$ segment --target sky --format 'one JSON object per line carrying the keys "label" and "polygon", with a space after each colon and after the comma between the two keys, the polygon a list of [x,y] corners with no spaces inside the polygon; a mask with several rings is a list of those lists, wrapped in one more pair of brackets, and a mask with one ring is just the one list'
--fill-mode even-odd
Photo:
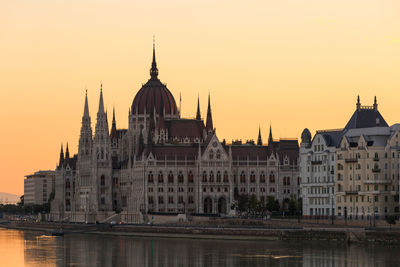
{"label": "sky", "polygon": [[103,84],[104,101],[109,113],[115,105],[118,128],[126,128],[128,124],[128,110],[138,89],[148,80],[152,54],[153,34],[156,40],[156,54],[160,80],[169,87],[178,103],[182,94],[182,117],[195,117],[198,94],[200,98],[202,116],[206,117],[207,97],[210,92],[214,124],[219,139],[256,139],[259,125],[265,142],[271,124],[274,138],[299,138],[303,129],[307,126],[313,134],[319,129],[343,128],[355,109],[357,94],[363,105],[372,105],[374,96],[378,99],[379,110],[390,125],[400,121],[400,0],[346,0],[330,1],[308,0],[261,0],[143,1],[121,0],[2,0],[0,4],[0,119],[2,126],[0,132],[0,191],[22,195],[24,176],[39,170],[55,169],[62,143],[69,143],[70,153],[76,154],[86,87],[88,91],[90,113],[94,127],[101,83]]}

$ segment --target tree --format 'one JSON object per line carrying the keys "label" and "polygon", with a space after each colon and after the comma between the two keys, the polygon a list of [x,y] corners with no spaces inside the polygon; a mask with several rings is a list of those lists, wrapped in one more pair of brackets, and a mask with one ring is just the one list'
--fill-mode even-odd
{"label": "tree", "polygon": [[246,212],[248,211],[249,199],[248,195],[242,194],[238,196],[238,210],[241,212]]}
{"label": "tree", "polygon": [[266,209],[271,212],[275,211],[279,211],[280,205],[279,206],[279,201],[274,198],[273,196],[268,196],[267,198]]}
{"label": "tree", "polygon": [[255,214],[257,210],[258,202],[257,198],[255,194],[252,194],[248,202],[248,209],[249,213],[253,214],[253,215]]}
{"label": "tree", "polygon": [[387,216],[386,218],[386,222],[390,225],[390,229],[392,225],[396,224],[396,218],[393,216]]}
{"label": "tree", "polygon": [[20,202],[17,203],[17,205],[21,207],[22,206],[24,206],[24,195],[21,195],[20,198]]}

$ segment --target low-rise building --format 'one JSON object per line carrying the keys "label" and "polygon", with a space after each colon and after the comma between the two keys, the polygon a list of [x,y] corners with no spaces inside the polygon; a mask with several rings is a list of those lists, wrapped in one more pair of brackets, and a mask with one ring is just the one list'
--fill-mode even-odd
{"label": "low-rise building", "polygon": [[49,201],[50,195],[54,191],[55,187],[55,172],[51,170],[46,171],[38,171],[33,174],[25,176],[24,185],[24,205],[34,205],[38,204],[39,205],[47,203]]}

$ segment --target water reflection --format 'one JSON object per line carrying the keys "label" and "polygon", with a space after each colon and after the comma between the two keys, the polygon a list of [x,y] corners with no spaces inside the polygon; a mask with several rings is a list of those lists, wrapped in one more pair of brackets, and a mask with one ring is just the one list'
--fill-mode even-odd
{"label": "water reflection", "polygon": [[157,266],[294,266],[382,266],[387,265],[400,266],[400,260],[398,254],[398,247],[379,245],[354,245],[346,246],[341,243],[327,242],[312,242],[234,241],[144,238],[91,235],[67,234],[63,237],[52,237],[29,231],[20,231],[0,229],[0,258],[5,260],[5,266]]}

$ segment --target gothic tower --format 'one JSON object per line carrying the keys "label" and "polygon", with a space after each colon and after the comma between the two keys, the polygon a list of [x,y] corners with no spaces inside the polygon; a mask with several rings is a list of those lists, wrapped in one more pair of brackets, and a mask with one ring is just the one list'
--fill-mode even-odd
{"label": "gothic tower", "polygon": [[98,112],[97,113],[97,120],[95,128],[95,133],[93,142],[92,165],[92,181],[94,182],[95,198],[91,203],[99,211],[112,211],[112,170],[111,147],[111,143],[108,126],[107,113],[104,109],[102,86],[101,87]]}

